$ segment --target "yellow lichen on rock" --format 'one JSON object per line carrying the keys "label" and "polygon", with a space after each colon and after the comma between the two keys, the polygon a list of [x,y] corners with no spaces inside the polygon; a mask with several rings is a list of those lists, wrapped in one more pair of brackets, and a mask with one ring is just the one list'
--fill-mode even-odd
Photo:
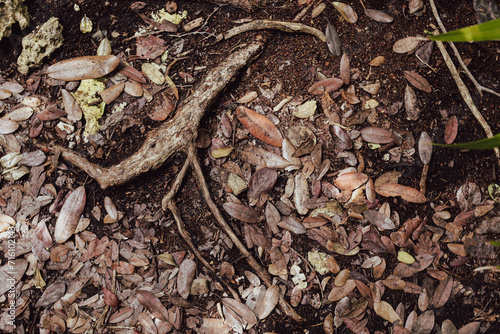
{"label": "yellow lichen on rock", "polygon": [[81,81],[79,88],[73,94],[74,98],[80,106],[86,121],[84,136],[86,136],[97,133],[100,128],[98,121],[102,116],[104,112],[105,103],[103,101],[97,105],[91,105],[100,100],[98,93],[105,89],[105,84],[99,80],[93,79],[86,79]]}

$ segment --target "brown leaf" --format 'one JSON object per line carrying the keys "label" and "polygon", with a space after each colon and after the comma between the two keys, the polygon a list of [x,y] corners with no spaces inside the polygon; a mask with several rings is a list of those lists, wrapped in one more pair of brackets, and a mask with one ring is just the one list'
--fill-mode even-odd
{"label": "brown leaf", "polygon": [[327,27],[325,33],[326,41],[329,51],[335,56],[340,56],[341,52],[341,44],[340,39],[336,30],[331,24],[329,20],[328,19]]}
{"label": "brown leaf", "polygon": [[341,79],[333,77],[321,80],[313,84],[308,90],[309,93],[313,95],[323,95],[326,91],[326,93],[333,92],[341,88],[344,82]]}
{"label": "brown leaf", "polygon": [[176,107],[176,103],[172,99],[168,91],[163,91],[155,97],[150,113],[147,114],[152,120],[159,121],[163,121],[168,118],[169,115],[174,111]]}
{"label": "brown leaf", "polygon": [[107,55],[105,56],[87,56],[68,59],[49,66],[45,73],[50,77],[54,79],[68,81],[74,81],[86,79],[97,79],[110,73],[120,64],[120,59],[113,55]]}
{"label": "brown leaf", "polygon": [[408,82],[416,88],[425,92],[430,93],[432,90],[432,88],[428,81],[423,77],[415,72],[411,71],[404,71],[405,78],[409,81]]}
{"label": "brown leaf", "polygon": [[145,308],[154,316],[167,323],[169,318],[167,310],[158,298],[152,292],[144,290],[139,290],[137,293],[137,301]]}
{"label": "brown leaf", "polygon": [[368,181],[368,177],[366,174],[357,172],[350,172],[342,174],[334,181],[335,186],[336,186],[342,190],[354,190],[358,188]]}
{"label": "brown leaf", "polygon": [[430,162],[432,154],[433,147],[432,145],[432,141],[430,137],[425,130],[421,134],[418,144],[418,149],[420,158],[424,164],[428,165]]}
{"label": "brown leaf", "polygon": [[223,204],[223,207],[228,214],[232,217],[247,223],[258,223],[261,219],[261,215],[257,211],[252,208],[248,207],[244,205],[230,202],[228,202]]}
{"label": "brown leaf", "polygon": [[189,259],[184,259],[179,266],[179,271],[177,277],[177,288],[179,295],[185,299],[187,299],[190,293],[192,283],[194,279],[196,270],[196,264],[193,260]]}
{"label": "brown leaf", "polygon": [[121,67],[119,71],[121,73],[127,76],[128,78],[138,82],[142,84],[146,84],[147,83],[146,79],[142,73],[137,70],[133,67],[128,65],[124,65],[126,66]]}
{"label": "brown leaf", "polygon": [[332,2],[333,5],[342,16],[345,20],[352,24],[356,23],[358,19],[358,16],[351,6],[341,2]]}
{"label": "brown leaf", "polygon": [[451,116],[446,125],[444,132],[444,140],[446,144],[450,144],[453,143],[457,135],[458,131],[458,120],[456,116]]}
{"label": "brown leaf", "polygon": [[127,319],[134,313],[134,309],[130,307],[125,307],[111,314],[110,318],[109,319],[109,323],[114,324],[114,323],[118,323]]}
{"label": "brown leaf", "polygon": [[425,203],[427,200],[425,196],[421,192],[416,189],[406,186],[398,184],[391,183],[387,183],[378,186],[374,189],[377,193],[385,197],[394,197],[401,196],[401,198],[409,202],[416,203]]}
{"label": "brown leaf", "polygon": [[12,133],[16,131],[19,126],[19,124],[11,120],[3,119],[5,118],[0,118],[0,135],[3,135]]}
{"label": "brown leaf", "polygon": [[276,170],[268,168],[261,168],[256,171],[252,176],[249,182],[249,186],[248,195],[250,198],[254,198],[259,197],[262,193],[267,193],[272,190],[277,180],[278,176]]}
{"label": "brown leaf", "polygon": [[138,314],[137,318],[143,329],[144,333],[148,333],[157,334],[158,330],[152,318],[147,314],[143,312],[142,312]]}
{"label": "brown leaf", "polygon": [[35,305],[35,308],[44,307],[52,304],[59,300],[66,292],[66,286],[64,282],[59,280],[49,285],[43,293],[41,297],[39,297]]}
{"label": "brown leaf", "polygon": [[362,213],[366,220],[367,220],[372,224],[378,227],[378,228],[388,230],[396,228],[396,227],[393,221],[388,217],[386,215],[375,210],[366,210]]}
{"label": "brown leaf", "polygon": [[408,85],[407,84],[405,90],[404,101],[405,109],[410,120],[414,121],[418,119],[421,111],[419,107],[417,97],[413,89]]}
{"label": "brown leaf", "polygon": [[279,289],[278,285],[274,285],[267,289],[267,290],[262,301],[257,306],[255,310],[259,320],[266,318],[272,312],[276,306],[279,300]]}
{"label": "brown leaf", "polygon": [[428,310],[418,317],[412,327],[412,334],[429,334],[431,333],[435,323],[435,318],[434,314],[432,310]]}
{"label": "brown leaf", "polygon": [[433,50],[434,41],[429,41],[431,42],[426,43],[416,50],[415,55],[418,59],[417,66],[422,67],[427,67],[430,62]]}
{"label": "brown leaf", "polygon": [[413,14],[422,9],[423,7],[423,0],[410,0],[409,4],[408,5],[409,14]]}
{"label": "brown leaf", "polygon": [[352,147],[352,141],[344,130],[339,126],[335,124],[329,126],[329,131],[333,134],[333,138],[336,146],[340,149],[345,150],[350,150]]}
{"label": "brown leaf", "polygon": [[280,233],[280,231],[278,227],[278,223],[281,221],[281,217],[278,210],[276,208],[272,203],[268,201],[266,207],[265,211],[265,215],[266,221],[271,230],[274,234],[276,234]]}
{"label": "brown leaf", "polygon": [[437,288],[435,290],[431,300],[431,304],[436,308],[439,308],[445,305],[449,298],[451,294],[451,292],[453,288],[453,279],[451,275],[449,275],[445,280],[441,281]]}
{"label": "brown leaf", "polygon": [[59,109],[58,108],[54,106],[55,107],[49,107],[37,114],[37,117],[42,121],[49,121],[58,119],[67,115],[66,111]]}
{"label": "brown leaf", "polygon": [[54,234],[55,240],[58,243],[63,243],[70,238],[75,231],[79,221],[84,209],[86,200],[85,186],[81,186],[76,189],[68,196],[61,209],[60,214],[56,222]]}
{"label": "brown leaf", "polygon": [[237,109],[237,114],[238,118],[242,123],[248,130],[252,135],[270,145],[278,147],[282,147],[283,138],[280,132],[272,122],[266,117],[250,109],[240,105]]}
{"label": "brown leaf", "polygon": [[122,82],[112,86],[98,93],[106,104],[109,104],[115,100],[123,91],[125,87],[125,83]]}
{"label": "brown leaf", "polygon": [[401,324],[401,320],[399,316],[390,304],[384,301],[375,301],[374,304],[374,309],[375,313],[384,319],[390,322],[391,323],[393,323],[397,321]]}
{"label": "brown leaf", "polygon": [[289,231],[296,234],[304,234],[307,232],[305,227],[301,223],[299,220],[293,217],[284,217],[278,224],[278,226],[285,230]]}
{"label": "brown leaf", "polygon": [[117,261],[112,264],[111,267],[112,270],[116,270],[117,273],[123,275],[130,275],[134,273],[135,269],[135,267],[131,264],[127,262],[123,261]]}
{"label": "brown leaf", "polygon": [[168,48],[166,44],[165,40],[152,35],[146,36],[141,36],[137,38],[136,49],[136,55],[141,59],[151,59],[151,60],[155,59],[164,53]]}
{"label": "brown leaf", "polygon": [[119,304],[119,301],[117,296],[112,292],[104,287],[102,287],[103,293],[103,298],[105,305],[107,305],[113,308],[113,309],[117,309]]}
{"label": "brown leaf", "polygon": [[266,167],[280,169],[284,169],[292,164],[287,160],[276,154],[257,147],[253,145],[239,145],[236,152],[239,158],[251,165],[262,167]]}
{"label": "brown leaf", "polygon": [[306,204],[309,199],[309,192],[308,183],[305,175],[300,171],[295,177],[295,187],[294,191],[293,196],[294,203],[298,213],[302,215],[307,214],[308,210]]}
{"label": "brown leaf", "polygon": [[413,37],[408,37],[397,40],[393,46],[393,51],[396,53],[409,53],[413,52],[417,48],[420,43],[420,42],[417,38]]}
{"label": "brown leaf", "polygon": [[482,322],[476,321],[478,322],[472,322],[462,327],[458,330],[458,334],[475,334],[479,331],[481,323]]}
{"label": "brown leaf", "polygon": [[373,20],[382,23],[389,23],[393,22],[394,18],[390,15],[382,11],[373,9],[365,9],[365,14]]}
{"label": "brown leaf", "polygon": [[375,143],[380,144],[385,144],[392,143],[395,139],[394,134],[389,130],[384,128],[376,127],[366,127],[368,128],[364,128],[360,131],[361,133],[361,137],[367,142]]}
{"label": "brown leaf", "polygon": [[345,53],[344,53],[341,58],[340,65],[340,77],[345,84],[348,85],[350,84],[350,63],[348,55]]}
{"label": "brown leaf", "polygon": [[231,314],[239,321],[243,324],[247,323],[250,327],[256,324],[258,320],[255,314],[249,307],[242,303],[234,299],[228,298],[223,298],[222,301],[223,304]]}
{"label": "brown leaf", "polygon": [[352,279],[348,279],[343,286],[335,286],[331,291],[328,296],[328,300],[331,302],[335,302],[340,300],[345,297],[352,291],[353,291],[356,286],[356,282]]}

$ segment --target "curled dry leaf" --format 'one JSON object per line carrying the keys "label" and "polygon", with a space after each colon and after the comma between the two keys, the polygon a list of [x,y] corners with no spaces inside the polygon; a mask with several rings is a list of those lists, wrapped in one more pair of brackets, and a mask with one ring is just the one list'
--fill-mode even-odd
{"label": "curled dry leaf", "polygon": [[243,104],[248,103],[252,101],[258,97],[258,93],[255,91],[250,91],[236,101],[236,103]]}
{"label": "curled dry leaf", "polygon": [[272,312],[276,306],[279,300],[279,289],[278,285],[274,285],[267,289],[267,290],[262,301],[257,306],[255,310],[259,320],[266,318]]}
{"label": "curled dry leaf", "polygon": [[425,130],[421,134],[418,144],[419,156],[423,163],[427,165],[429,164],[431,159],[433,147],[432,146],[432,141],[430,137]]}
{"label": "curled dry leaf", "polygon": [[376,57],[370,61],[369,65],[377,67],[385,63],[385,57],[383,56],[378,56]]}
{"label": "curled dry leaf", "polygon": [[344,83],[344,84],[349,85],[350,83],[350,63],[348,55],[344,53],[341,58],[340,65],[340,77]]}
{"label": "curled dry leaf", "polygon": [[187,299],[190,293],[192,283],[194,279],[196,270],[196,264],[193,260],[189,259],[184,259],[179,266],[179,271],[177,277],[177,288],[179,295],[185,299]]}
{"label": "curled dry leaf", "polygon": [[377,193],[385,197],[394,197],[401,196],[401,198],[409,202],[416,203],[425,203],[427,200],[424,194],[416,189],[406,186],[398,184],[390,183],[385,183],[387,184],[382,184],[376,187],[375,190]]}
{"label": "curled dry leaf", "polygon": [[260,221],[261,217],[259,213],[254,209],[241,204],[229,202],[223,204],[223,207],[228,214],[232,217],[247,223],[256,223]]}
{"label": "curled dry leaf", "polygon": [[113,55],[107,55],[105,56],[87,56],[74,58],[62,61],[48,67],[45,74],[54,79],[68,81],[74,81],[88,79],[97,79],[110,73],[120,64],[120,59]]}
{"label": "curled dry leaf", "polygon": [[373,9],[365,9],[365,14],[373,20],[382,23],[389,23],[393,22],[394,18],[390,15],[382,11]]}
{"label": "curled dry leaf", "polygon": [[325,33],[326,41],[329,51],[335,56],[340,56],[341,54],[341,44],[340,39],[336,30],[331,24],[329,20],[328,21],[326,31]]}
{"label": "curled dry leaf", "polygon": [[144,290],[139,290],[137,293],[137,301],[154,316],[165,322],[168,322],[169,316],[168,311],[158,298],[152,292]]}
{"label": "curled dry leaf", "polygon": [[321,80],[312,85],[308,90],[309,93],[313,95],[322,95],[326,92],[327,93],[332,92],[337,90],[342,86],[344,82],[341,79],[333,77]]}
{"label": "curled dry leaf", "polygon": [[254,312],[246,305],[234,299],[228,298],[223,298],[222,301],[223,305],[226,307],[230,314],[234,316],[240,323],[245,324],[252,326],[256,324],[258,320]]}
{"label": "curled dry leaf", "polygon": [[368,181],[368,177],[366,174],[357,172],[350,172],[340,175],[334,182],[335,186],[336,186],[342,190],[354,190],[358,188],[364,184]]}
{"label": "curled dry leaf", "polygon": [[416,50],[420,42],[418,38],[414,37],[408,37],[397,40],[393,46],[393,51],[397,53],[411,53]]}
{"label": "curled dry leaf", "polygon": [[342,16],[347,21],[352,24],[356,23],[358,19],[358,16],[351,6],[341,2],[332,2],[332,4]]}
{"label": "curled dry leaf", "polygon": [[59,216],[56,222],[54,234],[55,240],[58,243],[63,243],[70,238],[75,231],[79,221],[84,209],[86,201],[86,194],[84,186],[80,186],[71,193],[67,198],[63,205]]}
{"label": "curled dry leaf", "polygon": [[457,135],[458,131],[458,120],[456,116],[451,116],[448,121],[445,128],[444,133],[444,137],[445,143],[449,145],[449,144],[453,143]]}
{"label": "curled dry leaf", "polygon": [[428,81],[423,77],[415,72],[411,71],[404,71],[405,78],[409,81],[408,82],[416,88],[425,92],[430,93],[432,90],[432,88]]}
{"label": "curled dry leaf", "polygon": [[276,170],[269,168],[265,167],[257,170],[252,176],[249,182],[249,187],[248,196],[251,198],[255,198],[260,196],[261,194],[266,193],[273,189],[278,177]]}
{"label": "curled dry leaf", "polygon": [[237,107],[237,114],[238,118],[242,123],[248,130],[252,135],[270,145],[281,147],[282,145],[283,138],[281,134],[274,124],[266,117],[248,108],[241,106]]}
{"label": "curled dry leaf", "polygon": [[389,130],[384,128],[376,127],[366,127],[368,128],[363,128],[360,132],[362,137],[364,141],[379,144],[385,144],[392,143],[395,139],[395,137],[393,133]]}
{"label": "curled dry leaf", "polygon": [[423,8],[423,0],[410,0],[409,4],[408,5],[408,9],[410,14],[414,14],[415,13]]}
{"label": "curled dry leaf", "polygon": [[356,282],[352,279],[348,279],[343,286],[335,286],[331,291],[328,296],[328,300],[332,302],[338,301],[345,297],[352,291],[353,291],[356,286]]}

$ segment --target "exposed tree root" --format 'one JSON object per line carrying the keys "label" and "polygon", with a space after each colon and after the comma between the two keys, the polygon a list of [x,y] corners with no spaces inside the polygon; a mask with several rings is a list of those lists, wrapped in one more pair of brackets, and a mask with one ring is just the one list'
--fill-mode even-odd
{"label": "exposed tree root", "polygon": [[253,42],[242,49],[231,54],[218,66],[211,70],[180,107],[173,118],[150,132],[142,146],[139,150],[118,164],[107,168],[102,167],[89,161],[72,150],[58,146],[51,147],[52,152],[60,151],[63,158],[84,171],[98,182],[103,189],[124,183],[142,174],[160,167],[172,154],[181,150],[185,150],[192,141],[198,129],[199,123],[205,112],[220,92],[237,72],[248,63],[251,58],[258,54],[262,46],[262,42]]}
{"label": "exposed tree root", "polygon": [[263,30],[278,30],[286,32],[297,32],[309,34],[314,36],[321,40],[322,42],[326,42],[326,37],[321,31],[317,29],[304,24],[292,22],[287,22],[267,20],[256,20],[251,22],[238,26],[229,30],[224,33],[217,36],[217,42],[222,40],[231,38],[235,36],[244,32],[250,31]]}

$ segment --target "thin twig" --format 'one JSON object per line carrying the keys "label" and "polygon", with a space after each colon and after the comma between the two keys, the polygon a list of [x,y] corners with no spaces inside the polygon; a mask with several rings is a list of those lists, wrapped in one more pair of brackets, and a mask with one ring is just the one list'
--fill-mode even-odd
{"label": "thin twig", "polygon": [[[492,137],[493,134],[489,125],[475,105],[468,89],[461,78],[444,45],[442,41],[436,41],[437,46],[440,50],[444,60],[456,83],[460,93],[474,116],[483,128],[488,138]],[[494,149],[499,164],[500,166],[500,151],[498,147]],[[434,34],[438,33],[437,29]]]}
{"label": "thin twig", "polygon": [[[192,164],[194,168],[196,177],[198,184],[202,191],[203,196],[206,202],[219,225],[237,247],[258,276],[264,283],[268,287],[272,286],[272,281],[270,275],[259,263],[252,255],[246,247],[234,233],[227,223],[216,205],[211,198],[211,195],[206,183],[204,175],[199,162],[195,154],[192,160]],[[305,321],[291,306],[281,295],[279,302],[282,309],[287,316],[297,321]]]}
{"label": "thin twig", "polygon": [[[469,78],[473,83],[475,87],[478,91],[482,98],[482,92],[490,93],[500,97],[500,94],[493,90],[483,86],[477,82],[477,81],[470,71],[469,71],[462,58],[458,50],[453,42],[448,42],[453,50],[455,55],[459,62],[462,68]],[[435,5],[434,0],[429,0],[435,18],[439,26],[443,33],[446,33],[447,31],[442,21]]]}

